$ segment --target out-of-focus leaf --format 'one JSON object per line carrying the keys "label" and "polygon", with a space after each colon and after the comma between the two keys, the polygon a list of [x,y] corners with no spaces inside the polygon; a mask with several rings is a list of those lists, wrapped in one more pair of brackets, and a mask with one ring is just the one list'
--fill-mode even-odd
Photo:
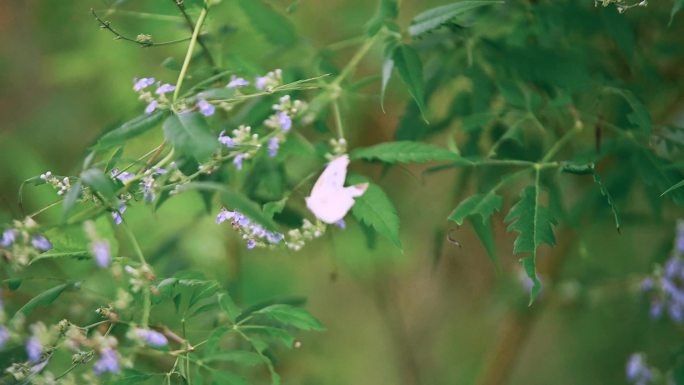
{"label": "out-of-focus leaf", "polygon": [[413,18],[408,30],[411,36],[416,37],[432,31],[445,23],[462,14],[469,11],[483,6],[503,3],[503,1],[460,1],[430,9],[419,14]]}
{"label": "out-of-focus leaf", "polygon": [[214,362],[227,362],[234,363],[246,366],[254,366],[263,363],[262,357],[256,353],[238,350],[231,351],[221,352],[205,356],[202,361],[209,363]]}
{"label": "out-of-focus leaf", "polygon": [[146,114],[139,116],[104,134],[95,145],[93,149],[100,150],[105,150],[125,143],[126,141],[144,133],[159,124],[168,113],[165,111],[159,110],[150,114]]}
{"label": "out-of-focus leaf", "polygon": [[607,87],[605,92],[620,96],[628,103],[632,110],[632,113],[627,116],[628,120],[633,124],[639,127],[645,135],[651,135],[652,129],[652,123],[650,114],[642,102],[629,90]]}
{"label": "out-of-focus leaf", "polygon": [[235,321],[241,312],[240,308],[236,305],[229,293],[224,291],[218,295],[218,302],[221,309],[229,316],[231,320]]}
{"label": "out-of-focus leaf", "polygon": [[355,159],[378,160],[388,163],[420,163],[432,161],[438,161],[457,160],[461,158],[459,155],[446,149],[428,144],[419,142],[407,141],[396,141],[383,143],[369,147],[358,148],[350,153],[350,158]]}
{"label": "out-of-focus leaf", "polygon": [[80,179],[71,185],[71,187],[65,196],[63,204],[63,218],[66,219],[76,203],[80,195],[81,190],[82,186],[82,182]]}
{"label": "out-of-focus leaf", "polygon": [[284,304],[275,304],[259,310],[253,313],[266,316],[283,324],[303,330],[312,330],[321,331],[325,329],[318,319],[317,319],[307,311],[304,309]]}
{"label": "out-of-focus leaf", "polygon": [[399,11],[399,7],[398,0],[380,0],[379,2],[378,9],[375,15],[369,23],[367,31],[368,35],[372,36],[378,33],[384,24],[389,21],[395,20],[397,16]]}
{"label": "out-of-focus leaf", "polygon": [[51,288],[41,293],[34,297],[18,310],[13,317],[13,321],[20,313],[24,316],[28,316],[37,306],[47,306],[54,302],[64,291],[74,285],[70,283],[66,283]]}
{"label": "out-of-focus leaf", "polygon": [[116,187],[113,181],[104,174],[102,170],[93,168],[81,172],[81,180],[86,186],[90,187],[92,191],[101,195],[105,202],[113,206],[118,206],[118,199],[116,195]]}
{"label": "out-of-focus leaf", "polygon": [[491,218],[485,220],[475,217],[469,217],[469,221],[473,227],[474,230],[484,247],[490,259],[495,266],[498,266],[498,259],[494,240],[494,236],[492,227]]}
{"label": "out-of-focus leaf", "polygon": [[297,39],[296,29],[289,19],[277,12],[268,4],[261,0],[238,0],[239,4],[253,26],[267,38],[271,43],[278,45],[289,46],[295,45]]}
{"label": "out-of-focus leaf", "polygon": [[673,22],[675,15],[683,9],[684,9],[684,0],[675,0],[670,14],[670,20],[668,26],[670,26]]}
{"label": "out-of-focus leaf", "polygon": [[173,146],[180,155],[184,155],[192,158],[201,163],[206,160],[218,149],[219,143],[217,139],[211,132],[206,122],[202,116],[195,112],[183,112],[185,113],[175,114],[170,116],[164,121],[163,128],[166,138]]}

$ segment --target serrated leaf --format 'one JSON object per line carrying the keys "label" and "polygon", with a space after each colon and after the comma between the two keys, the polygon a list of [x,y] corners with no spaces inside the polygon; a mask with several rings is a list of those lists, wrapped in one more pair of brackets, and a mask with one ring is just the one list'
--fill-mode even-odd
{"label": "serrated leaf", "polygon": [[419,14],[412,19],[411,24],[408,29],[409,33],[412,37],[416,37],[432,31],[447,22],[464,13],[483,6],[503,3],[503,1],[461,1],[441,6],[430,9]]}
{"label": "serrated leaf", "polygon": [[118,206],[118,199],[116,195],[116,187],[113,181],[104,174],[102,170],[94,168],[92,168],[82,172],[80,176],[82,183],[91,188],[95,192],[99,194],[105,201],[107,203],[113,206]]}
{"label": "serrated leaf", "polygon": [[[369,183],[368,188],[364,194],[356,199],[352,211],[353,216],[362,223],[369,226],[379,233],[392,241],[397,248],[402,249],[402,245],[399,235],[399,228],[400,224],[396,209],[389,198],[381,188],[373,183]],[[364,178],[353,176],[349,178],[350,184],[364,183],[368,182]]]}
{"label": "serrated leaf", "polygon": [[461,226],[467,217],[477,215],[479,214],[483,223],[489,220],[493,213],[500,210],[504,199],[493,191],[488,191],[490,192],[474,195],[462,201],[454,210],[447,219],[454,221]]}
{"label": "serrated leaf", "polygon": [[446,149],[428,144],[419,142],[408,141],[385,142],[374,146],[359,148],[350,153],[350,159],[356,159],[377,160],[389,163],[419,163],[433,161],[459,160],[461,157],[457,154]]}
{"label": "serrated leaf", "polygon": [[393,50],[392,59],[401,79],[405,84],[420,110],[423,120],[427,122],[425,115],[425,90],[422,63],[418,55],[412,47],[403,44],[398,46]]}
{"label": "serrated leaf", "polygon": [[37,306],[47,306],[54,302],[65,290],[73,285],[70,283],[66,283],[51,288],[41,293],[34,297],[18,310],[13,317],[13,321],[20,313],[24,316],[28,316]]}
{"label": "serrated leaf", "polygon": [[535,271],[535,263],[537,248],[542,244],[555,245],[555,237],[553,231],[553,227],[556,223],[549,209],[541,205],[540,198],[540,193],[538,184],[524,189],[518,202],[512,206],[507,216],[505,217],[504,222],[509,223],[507,230],[518,232],[518,235],[514,243],[514,254],[523,253],[531,253],[532,255],[523,259],[523,264],[528,275],[533,282],[535,286],[531,292],[530,304],[533,303],[539,291],[540,284]]}
{"label": "serrated leaf", "polygon": [[144,133],[159,124],[168,113],[165,111],[159,110],[150,114],[146,114],[139,116],[104,134],[97,142],[93,148],[97,150],[104,150],[123,144],[128,140]]}
{"label": "serrated leaf", "polygon": [[275,304],[256,311],[252,314],[259,314],[268,317],[285,325],[304,330],[312,330],[321,331],[325,330],[324,326],[320,322],[320,321],[304,309],[285,304]]}
{"label": "serrated leaf", "polygon": [[627,117],[630,122],[640,128],[645,135],[651,135],[652,127],[652,120],[649,112],[642,102],[629,90],[607,87],[605,91],[621,97],[628,103],[632,110],[632,112]]}
{"label": "serrated leaf", "polygon": [[219,145],[217,138],[212,135],[209,127],[203,117],[199,114],[195,112],[183,112],[183,113],[171,115],[164,121],[163,130],[166,138],[173,146],[179,155],[183,156],[187,156],[201,163],[206,160],[218,149]]}
{"label": "serrated leaf", "polygon": [[598,186],[603,197],[604,196],[613,214],[617,231],[620,232],[620,222],[617,208],[610,193],[604,185],[601,178],[597,172],[593,163],[583,164],[566,163],[561,166],[561,171],[564,172],[579,175],[592,175],[594,181]]}
{"label": "serrated leaf", "polygon": [[268,4],[261,0],[239,0],[238,3],[254,28],[263,34],[267,40],[276,45],[291,46],[296,43],[297,39],[295,28],[288,18],[277,12]]}

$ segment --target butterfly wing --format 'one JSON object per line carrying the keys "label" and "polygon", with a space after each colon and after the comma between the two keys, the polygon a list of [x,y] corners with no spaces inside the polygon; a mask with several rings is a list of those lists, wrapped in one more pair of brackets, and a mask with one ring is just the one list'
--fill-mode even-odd
{"label": "butterfly wing", "polygon": [[350,162],[348,155],[343,155],[331,161],[326,167],[314,185],[311,195],[315,195],[317,191],[342,189],[347,173],[347,168]]}
{"label": "butterfly wing", "polygon": [[361,184],[347,187],[343,187],[346,176],[349,159],[347,155],[343,155],[331,161],[315,183],[310,195],[306,200],[307,207],[318,219],[326,223],[331,224],[335,223],[342,219],[348,212],[354,204],[354,198],[360,196],[366,191],[368,184]]}

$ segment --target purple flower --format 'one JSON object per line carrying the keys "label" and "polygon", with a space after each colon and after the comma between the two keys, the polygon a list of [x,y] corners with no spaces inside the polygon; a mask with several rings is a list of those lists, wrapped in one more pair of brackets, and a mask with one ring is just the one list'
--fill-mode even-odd
{"label": "purple flower", "polygon": [[678,302],[672,302],[668,308],[669,312],[670,318],[677,323],[681,323],[684,319],[684,306],[682,303]]}
{"label": "purple flower", "polygon": [[158,95],[162,95],[166,93],[174,91],[176,88],[176,87],[170,84],[162,84],[161,86],[160,84],[155,92]]}
{"label": "purple flower", "polygon": [[39,234],[33,236],[31,243],[32,243],[33,247],[41,251],[46,251],[51,249],[52,245],[48,239],[43,236]]}
{"label": "purple flower", "polygon": [[256,77],[255,82],[255,88],[260,91],[265,89],[268,82],[269,82],[269,78],[268,76],[265,76],[261,77]]}
{"label": "purple flower", "polygon": [[106,372],[115,373],[119,373],[120,369],[117,354],[113,349],[109,348],[104,348],[100,353],[100,358],[95,364],[93,368],[96,375],[100,375]]}
{"label": "purple flower", "polygon": [[230,137],[225,135],[225,130],[224,130],[220,132],[218,139],[218,141],[226,146],[226,147],[231,148],[235,146],[235,144],[234,140]]}
{"label": "purple flower", "polygon": [[156,100],[152,100],[147,106],[144,111],[146,114],[150,114],[155,111],[158,105],[158,101]]}
{"label": "purple flower", "polygon": [[270,157],[274,157],[277,155],[279,148],[279,138],[277,137],[273,137],[269,139],[268,144],[268,154]]}
{"label": "purple flower", "polygon": [[683,266],[683,261],[678,258],[674,257],[669,259],[666,263],[665,268],[665,276],[671,279],[679,276]]}
{"label": "purple flower", "polygon": [[2,239],[0,242],[0,246],[1,245],[6,248],[10,246],[14,243],[16,239],[17,231],[14,229],[8,229],[3,232]]}
{"label": "purple flower", "polygon": [[43,349],[43,347],[40,341],[37,337],[33,336],[28,339],[26,343],[25,347],[29,361],[33,362],[37,362],[40,360]]}
{"label": "purple flower", "polygon": [[649,313],[650,313],[651,318],[656,319],[660,318],[662,316],[663,310],[663,302],[658,299],[654,299],[651,304]]}
{"label": "purple flower", "polygon": [[95,242],[91,244],[90,250],[95,259],[97,265],[102,268],[106,268],[110,265],[111,261],[111,251],[110,246],[108,241],[104,240],[100,240]]}
{"label": "purple flower", "polygon": [[226,210],[228,209],[222,208],[218,214],[216,218],[216,224],[220,224],[231,219],[235,216],[235,212],[230,211]]}
{"label": "purple flower", "polygon": [[135,176],[133,173],[125,172],[120,172],[119,169],[115,168],[111,170],[111,175],[123,183],[124,183],[129,180]]}
{"label": "purple flower", "polygon": [[115,223],[117,225],[121,224],[123,220],[122,216],[128,207],[123,203],[122,202],[118,210],[116,210],[111,213]]}
{"label": "purple flower", "polygon": [[249,239],[247,242],[247,248],[250,249],[250,250],[255,248],[256,246],[256,241],[252,239]]}
{"label": "purple flower", "polygon": [[292,121],[290,117],[287,113],[283,112],[279,112],[277,115],[279,124],[281,128],[284,132],[286,132],[290,130],[292,126]]}
{"label": "purple flower", "polygon": [[241,214],[236,214],[236,216],[235,220],[238,225],[242,227],[244,227],[250,224],[250,219],[245,216]]}
{"label": "purple flower", "polygon": [[136,336],[141,339],[149,345],[153,347],[162,347],[167,345],[168,341],[166,337],[162,334],[156,331],[149,329],[144,329],[138,328],[135,332]]}
{"label": "purple flower", "polygon": [[9,339],[10,335],[8,330],[5,326],[1,325],[0,326],[0,348],[1,350]]}
{"label": "purple flower", "polygon": [[237,88],[245,86],[249,86],[250,82],[240,77],[233,75],[232,74],[230,82],[228,83],[227,88]]}
{"label": "purple flower", "polygon": [[245,157],[245,155],[243,154],[237,154],[233,161],[234,164],[237,170],[241,170],[243,166],[243,161]]}
{"label": "purple flower", "polygon": [[629,381],[637,385],[646,385],[652,380],[651,371],[646,364],[643,355],[636,353],[631,355],[627,363],[626,368],[626,376]]}
{"label": "purple flower", "polygon": [[276,244],[282,241],[284,238],[283,234],[279,233],[266,232],[265,236],[269,243]]}
{"label": "purple flower", "polygon": [[212,116],[215,112],[215,106],[203,99],[201,99],[197,102],[197,106],[201,114],[207,117]]}
{"label": "purple flower", "polygon": [[334,223],[335,225],[341,229],[346,229],[346,221],[345,223],[344,219],[340,219],[340,220]]}
{"label": "purple flower", "polygon": [[143,90],[154,83],[156,79],[152,78],[142,78],[140,79],[134,78],[134,85],[133,87],[134,91],[139,92]]}

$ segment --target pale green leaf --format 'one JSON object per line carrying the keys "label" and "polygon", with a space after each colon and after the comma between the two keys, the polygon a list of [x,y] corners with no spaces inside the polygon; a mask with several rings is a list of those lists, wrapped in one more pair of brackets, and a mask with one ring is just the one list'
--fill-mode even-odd
{"label": "pale green leaf", "polygon": [[403,44],[398,46],[393,50],[392,59],[401,79],[405,84],[420,110],[422,118],[427,122],[425,115],[425,89],[422,63],[418,55],[412,47]]}
{"label": "pale green leaf", "polygon": [[274,10],[270,5],[261,0],[239,0],[238,3],[254,28],[263,34],[267,40],[276,45],[290,46],[297,42],[297,38],[295,28],[288,18]]}
{"label": "pale green leaf", "polygon": [[[356,199],[352,211],[353,216],[359,221],[369,226],[382,235],[388,238],[400,249],[402,248],[399,232],[400,221],[395,208],[389,198],[381,188],[375,184],[369,183],[368,188],[364,194]],[[350,183],[354,184],[367,182],[365,179],[358,177],[349,177]]]}
{"label": "pale green leaf", "polygon": [[464,13],[483,6],[497,4],[503,4],[503,1],[460,1],[430,9],[419,14],[413,18],[408,30],[411,36],[416,37],[432,31],[460,15]]}
{"label": "pale green leaf", "polygon": [[462,158],[459,155],[453,152],[443,148],[420,142],[406,141],[398,141],[382,143],[374,146],[359,148],[350,153],[350,159],[356,159],[377,160],[389,163],[419,163],[433,161],[441,161],[458,160]]}

